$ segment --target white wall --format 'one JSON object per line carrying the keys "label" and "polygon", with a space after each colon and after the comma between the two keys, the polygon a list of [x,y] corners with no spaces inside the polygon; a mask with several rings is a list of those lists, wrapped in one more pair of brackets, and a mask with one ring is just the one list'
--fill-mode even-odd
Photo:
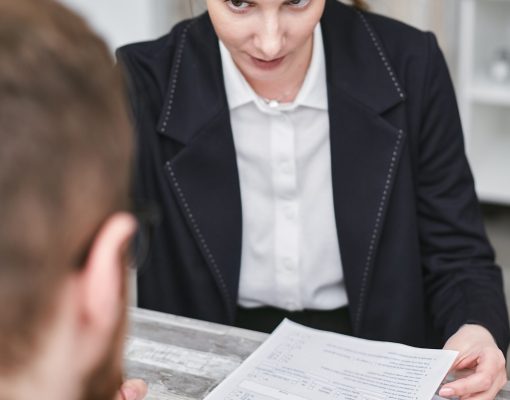
{"label": "white wall", "polygon": [[112,50],[124,44],[132,42],[155,38],[167,32],[174,23],[190,15],[190,3],[186,0],[59,0],[86,18],[89,22],[107,42]]}

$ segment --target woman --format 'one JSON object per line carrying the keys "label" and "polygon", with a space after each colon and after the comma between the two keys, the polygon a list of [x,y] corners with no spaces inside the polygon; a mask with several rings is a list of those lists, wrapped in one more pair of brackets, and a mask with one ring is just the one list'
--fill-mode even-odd
{"label": "woman", "polygon": [[131,96],[138,134],[137,197],[141,202],[159,205],[163,223],[157,228],[147,266],[137,281],[141,307],[268,331],[285,315],[309,325],[373,339],[395,341],[418,346],[442,346],[461,351],[455,369],[473,367],[477,373],[442,387],[441,395],[492,398],[506,380],[503,354],[508,344],[508,321],[500,273],[484,233],[471,175],[463,150],[462,133],[451,82],[441,53],[433,36],[391,20],[362,11],[359,1],[352,7],[330,0],[207,0],[208,13],[178,25],[167,35],[155,41],[126,46],[117,53],[130,79]]}

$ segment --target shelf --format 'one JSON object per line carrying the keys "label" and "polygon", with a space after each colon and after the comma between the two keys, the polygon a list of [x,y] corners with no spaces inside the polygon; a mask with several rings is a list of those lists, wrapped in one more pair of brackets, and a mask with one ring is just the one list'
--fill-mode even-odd
{"label": "shelf", "polygon": [[510,79],[498,83],[491,75],[491,68],[503,49],[510,49],[510,0],[463,0],[459,2],[460,29],[458,39],[459,50],[458,57],[459,74],[458,81],[459,104],[463,123],[466,142],[466,148],[475,179],[476,190],[481,201],[505,205],[510,205]]}
{"label": "shelf", "polygon": [[[500,179],[495,179],[494,172],[489,164],[483,168],[479,168],[475,178],[478,183],[476,185],[476,191],[481,202],[489,203],[493,204],[506,205],[510,204],[510,189],[508,184],[501,184],[505,178],[501,173]],[[490,179],[493,179],[495,183],[491,184]],[[507,173],[506,178],[508,181],[508,175]],[[496,182],[499,181],[499,184]]]}
{"label": "shelf", "polygon": [[474,149],[468,154],[475,179],[475,184],[477,193],[481,201],[486,202],[500,204],[510,204],[510,136],[507,140],[495,141],[488,143],[481,148]]}
{"label": "shelf", "polygon": [[510,82],[500,83],[485,81],[478,81],[466,90],[470,99],[475,102],[503,106],[510,106]]}

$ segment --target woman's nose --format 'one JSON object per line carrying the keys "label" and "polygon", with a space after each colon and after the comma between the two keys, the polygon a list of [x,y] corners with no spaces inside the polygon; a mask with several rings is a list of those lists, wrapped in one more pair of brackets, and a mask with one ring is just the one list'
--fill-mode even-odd
{"label": "woman's nose", "polygon": [[269,16],[264,18],[264,22],[260,25],[259,30],[255,35],[255,46],[265,60],[271,60],[279,57],[284,44],[284,36],[280,22],[276,16]]}

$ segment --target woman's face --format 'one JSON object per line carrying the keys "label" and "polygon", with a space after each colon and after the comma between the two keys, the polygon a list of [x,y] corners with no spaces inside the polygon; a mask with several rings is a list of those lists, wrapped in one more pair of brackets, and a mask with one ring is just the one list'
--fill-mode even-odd
{"label": "woman's face", "polygon": [[303,70],[303,65],[308,65],[313,42],[313,30],[320,19],[324,10],[325,0],[207,0],[208,10],[217,35],[230,52],[236,64],[248,81],[271,81],[281,79],[302,79],[291,75]]}

